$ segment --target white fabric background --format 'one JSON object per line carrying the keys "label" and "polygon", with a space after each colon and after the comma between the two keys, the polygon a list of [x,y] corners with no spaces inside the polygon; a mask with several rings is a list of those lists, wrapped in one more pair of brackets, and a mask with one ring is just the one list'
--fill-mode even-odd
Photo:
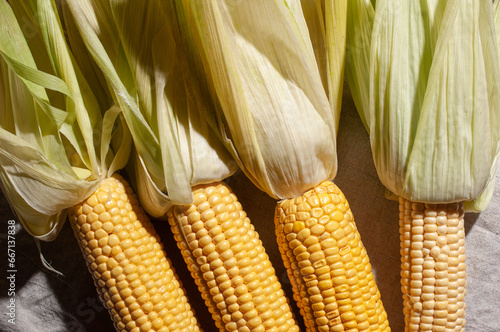
{"label": "white fabric background", "polygon": [[[28,332],[63,331],[114,331],[106,310],[98,302],[97,294],[69,225],[65,224],[61,234],[53,243],[42,243],[42,252],[53,267],[65,275],[61,279],[42,267],[35,244],[22,228],[16,233],[16,325],[9,325],[6,317],[8,300],[6,231],[8,219],[15,219],[0,193],[1,212],[0,223],[0,331]],[[356,112],[351,97],[345,93],[338,140],[339,171],[335,181],[348,199],[364,244],[369,255],[393,332],[403,332],[402,297],[400,289],[400,265],[398,217],[398,203],[384,199],[384,189],[378,179],[372,160],[367,134]],[[467,332],[500,332],[500,183],[499,171],[495,194],[487,210],[480,214],[466,214],[467,289],[466,306]],[[273,217],[276,202],[255,188],[242,174],[238,173],[229,179],[229,183],[239,198],[260,235],[284,288],[291,299],[291,291],[275,240]],[[185,267],[166,223],[162,221],[154,221],[166,249],[188,290],[188,294],[206,332],[216,331],[197,291]]]}

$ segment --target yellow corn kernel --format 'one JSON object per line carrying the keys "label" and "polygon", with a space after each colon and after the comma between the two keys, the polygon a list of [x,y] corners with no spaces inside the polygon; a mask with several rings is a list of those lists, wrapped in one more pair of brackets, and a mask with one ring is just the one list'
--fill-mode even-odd
{"label": "yellow corn kernel", "polygon": [[463,203],[439,204],[428,204],[416,203],[400,198],[400,213],[401,259],[401,281],[403,297],[406,332],[421,331],[465,331],[465,304],[464,300],[466,283],[465,266],[465,253],[464,248],[465,240]]}
{"label": "yellow corn kernel", "polygon": [[[152,224],[140,205],[128,183],[119,174],[102,181],[96,192],[85,201],[69,210],[69,219],[76,239],[91,239],[90,241],[80,240],[80,246],[89,270],[92,275],[102,302],[109,312],[117,331],[201,331],[178,277],[171,267],[171,263],[161,245],[160,240]],[[120,266],[121,262],[126,262],[124,266]]]}
{"label": "yellow corn kernel", "polygon": [[[331,182],[326,181],[306,193],[301,197],[282,201],[276,206],[275,223],[279,247],[294,291],[294,297],[303,316],[307,331],[390,331],[385,310],[380,299],[379,291],[374,281],[369,260],[354,222],[348,203],[339,188]],[[308,211],[309,217],[303,227],[289,226],[290,221],[298,219],[295,215],[303,211]],[[287,237],[297,230],[293,241],[287,241]],[[282,236],[287,231],[287,236]],[[295,248],[292,252],[291,247]]]}
{"label": "yellow corn kernel", "polygon": [[[256,231],[231,189],[223,182],[207,185],[200,185],[193,188],[194,203],[189,205],[175,206],[169,210],[167,214],[173,233],[187,265],[196,282],[219,331],[299,331],[288,303],[274,270]],[[291,228],[301,229],[300,224],[292,222]],[[294,206],[290,208],[296,210]]]}

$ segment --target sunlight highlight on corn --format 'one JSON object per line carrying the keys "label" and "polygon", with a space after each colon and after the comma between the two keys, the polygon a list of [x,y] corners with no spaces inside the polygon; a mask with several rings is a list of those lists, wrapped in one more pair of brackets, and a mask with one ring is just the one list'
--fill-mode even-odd
{"label": "sunlight highlight on corn", "polygon": [[400,221],[402,286],[406,331],[432,331],[439,332],[464,331],[465,325],[466,265],[465,262],[465,240],[463,203],[435,204],[416,203],[400,198]]}
{"label": "sunlight highlight on corn", "polygon": [[267,254],[258,235],[235,195],[225,183],[221,182],[210,185],[200,185],[193,188],[194,203],[189,205],[175,206],[168,212],[168,219],[182,254],[195,281],[220,331],[295,331],[299,331],[286,298]]}
{"label": "sunlight highlight on corn", "polygon": [[71,225],[78,241],[89,270],[92,275],[101,300],[109,312],[117,331],[164,331],[201,331],[181,284],[167,256],[152,224],[140,205],[131,188],[118,174],[102,182],[96,192],[85,201],[69,210]]}
{"label": "sunlight highlight on corn", "polygon": [[386,313],[372,273],[368,257],[355,224],[349,205],[343,194],[337,186],[331,182],[326,181],[297,198],[285,200],[278,204],[275,216],[276,231],[281,253],[294,291],[294,297],[300,309],[308,331],[390,331]]}

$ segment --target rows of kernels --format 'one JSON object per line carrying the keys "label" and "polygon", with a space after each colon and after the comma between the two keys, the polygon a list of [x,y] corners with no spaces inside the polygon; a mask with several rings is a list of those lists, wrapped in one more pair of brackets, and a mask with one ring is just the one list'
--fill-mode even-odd
{"label": "rows of kernels", "polygon": [[347,201],[338,187],[331,182],[325,182],[300,197],[282,201],[277,205],[275,217],[276,233],[280,249],[294,293],[294,297],[302,315],[308,331],[390,331],[386,313],[383,307],[378,289],[375,283],[366,251],[362,243]]}
{"label": "rows of kernels", "polygon": [[169,211],[168,219],[185,260],[214,319],[217,327],[222,331],[298,331],[292,312],[274,270],[257,233],[236,197],[223,182],[212,185],[199,186],[193,189],[194,203],[186,206],[177,206]]}
{"label": "rows of kernels", "polygon": [[127,182],[116,175],[103,181],[95,193],[86,200],[69,211],[71,225],[75,234],[104,306],[108,309],[117,331],[171,331],[176,329],[180,331],[200,331],[197,321],[185,295],[183,288],[175,273],[152,224],[144,212]]}
{"label": "rows of kernels", "polygon": [[411,233],[411,216],[405,214],[405,203],[399,205],[400,245],[401,243],[401,283],[403,298],[403,303],[404,305],[403,312],[405,319],[405,326],[409,327],[410,323],[411,312],[410,289],[409,285],[410,277],[410,255]]}
{"label": "rows of kernels", "polygon": [[[212,298],[206,285],[203,281],[203,272],[198,268],[193,269],[189,269],[191,275],[199,289],[202,297],[207,307],[215,319],[216,317],[215,323],[218,328],[223,328],[223,324],[221,322],[221,317],[214,315],[214,312],[216,305]],[[196,259],[186,242],[185,242],[178,224],[172,226],[174,237],[188,266],[192,266],[196,267]]]}
{"label": "rows of kernels", "polygon": [[465,304],[464,300],[466,284],[465,259],[465,236],[462,203],[438,204],[422,204],[400,199],[400,232],[407,235],[402,238],[401,247],[402,253],[409,252],[409,257],[402,257],[402,287],[405,309],[406,331],[463,331],[465,324]]}

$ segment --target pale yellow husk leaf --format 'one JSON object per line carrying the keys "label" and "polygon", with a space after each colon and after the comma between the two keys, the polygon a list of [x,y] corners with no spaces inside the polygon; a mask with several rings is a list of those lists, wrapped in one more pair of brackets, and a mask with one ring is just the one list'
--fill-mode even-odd
{"label": "pale yellow husk leaf", "polygon": [[[112,172],[125,166],[130,148],[127,137],[127,131],[123,131],[120,137],[111,134],[116,121],[120,112],[115,108],[102,117],[100,109],[90,88],[91,84],[85,80],[66,43],[55,2],[48,0],[7,2],[2,0],[0,6],[0,179],[1,189],[26,230],[37,239],[49,241],[56,237],[66,217],[65,209],[71,207],[85,199],[95,190],[101,178],[108,176],[107,170]],[[112,139],[120,143],[115,156],[109,146]]]}
{"label": "pale yellow husk leaf", "polygon": [[187,45],[200,53],[199,66],[204,68],[209,84],[209,90],[218,106],[216,114],[212,116],[213,123],[245,173],[258,187],[273,197],[281,199],[298,196],[324,180],[334,178],[337,170],[336,137],[341,98],[344,56],[346,1],[319,1],[315,2],[285,1],[217,1],[202,2],[174,0],[176,12],[192,30],[184,34]]}
{"label": "pale yellow husk leaf", "polygon": [[361,117],[369,131],[374,161],[381,181],[391,193],[413,201],[439,203],[469,200],[468,207],[472,210],[481,210],[486,206],[492,191],[498,156],[500,151],[500,81],[496,30],[494,26],[492,4],[487,1],[440,1],[406,2],[377,1],[374,9],[369,1],[355,0],[349,4],[346,76]]}
{"label": "pale yellow husk leaf", "polygon": [[193,201],[191,187],[198,184],[223,180],[237,170],[237,165],[203,117],[204,108],[211,108],[211,100],[206,100],[192,91],[191,83],[187,79],[184,55],[176,43],[174,25],[172,13],[165,12],[159,1],[138,2],[128,1],[99,1],[95,0],[75,1],[67,1],[69,14],[67,18],[78,31],[86,48],[106,80],[115,101],[120,106],[134,141],[133,166],[130,170],[134,176],[140,200],[147,212],[156,217],[162,216],[174,204],[187,204]]}

